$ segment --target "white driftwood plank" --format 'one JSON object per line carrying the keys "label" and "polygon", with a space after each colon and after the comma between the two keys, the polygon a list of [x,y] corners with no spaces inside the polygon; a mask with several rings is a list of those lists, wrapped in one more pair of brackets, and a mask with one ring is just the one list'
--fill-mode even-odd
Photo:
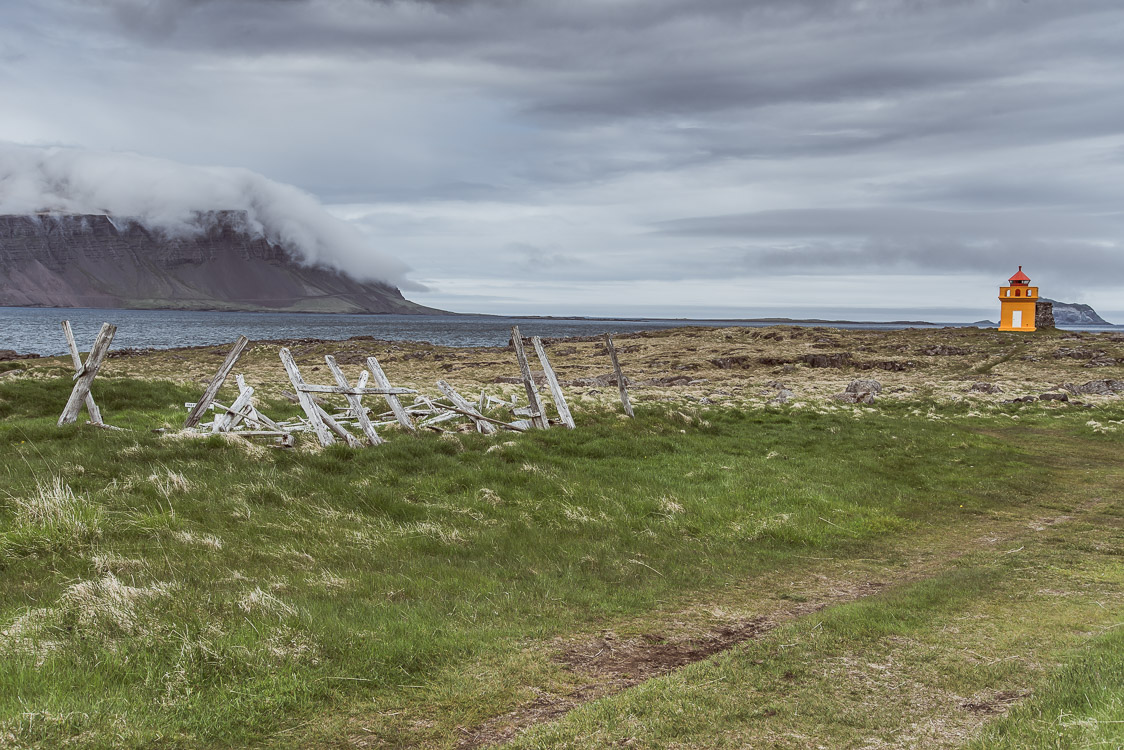
{"label": "white driftwood plank", "polygon": [[459,412],[453,410],[449,410],[443,413],[425,420],[418,423],[418,427],[427,427],[447,421],[458,418],[462,416]]}
{"label": "white driftwood plank", "polygon": [[485,434],[492,434],[496,432],[496,428],[482,417],[484,416],[478,412],[475,408],[444,380],[437,380],[437,388],[447,397],[452,401],[453,405],[466,414],[472,421],[475,425],[478,431]]}
{"label": "white driftwood plank", "polygon": [[249,341],[246,336],[240,336],[234,345],[205,391],[203,395],[189,414],[184,424],[185,429],[195,426],[200,420],[203,414],[215,397],[239,358]]}
{"label": "white driftwood plank", "polygon": [[82,369],[82,373],[75,383],[66,405],[58,421],[58,426],[65,424],[74,423],[102,363],[107,353],[116,330],[116,326],[108,323],[103,323]]}
{"label": "white driftwood plank", "polygon": [[322,446],[332,445],[335,441],[321,417],[321,411],[310,395],[300,389],[304,382],[299,370],[288,348],[282,348],[279,353],[280,358],[293,385],[299,402],[307,417],[311,428],[316,435]]}
{"label": "white driftwood plank", "polygon": [[572,417],[560,385],[547,357],[541,338],[537,336],[531,339],[537,356],[541,362],[556,409],[563,424],[570,429],[575,429],[575,423]]}
{"label": "white driftwood plank", "polygon": [[[474,419],[479,419],[498,426],[502,428],[521,432],[531,428],[532,426],[530,422],[526,420],[521,420],[511,423],[481,415],[476,415]],[[450,407],[448,411],[465,416],[474,416],[468,412],[457,407]]]}
{"label": "white driftwood plank", "polygon": [[251,401],[254,391],[252,387],[246,387],[239,395],[232,405],[222,413],[216,416],[212,426],[212,433],[225,432],[232,430],[241,419],[246,416],[245,412],[252,408]]}
{"label": "white driftwood plank", "polygon": [[605,334],[604,338],[618,384],[620,396],[625,414],[630,417],[634,417],[633,409],[629,397],[625,378],[621,370],[614,344],[609,334]]}
{"label": "white driftwood plank", "polygon": [[[393,393],[385,393],[384,396],[394,415],[400,424],[411,432],[416,432],[416,428],[397,396]],[[393,390],[389,380],[375,356],[367,357],[367,364],[373,380],[377,387],[381,389]]]}
{"label": "white driftwood plank", "polygon": [[[77,373],[81,373],[84,368],[69,320],[63,320],[62,327],[67,341],[73,364]],[[91,394],[87,393],[84,403],[85,403],[89,414],[91,423],[95,425],[99,425],[103,424],[101,413]]]}
{"label": "white driftwood plank", "polygon": [[530,407],[535,413],[531,420],[535,427],[547,429],[549,425],[545,417],[544,410],[535,385],[523,345],[518,326],[514,326],[512,330],[512,341],[527,394]]}
{"label": "white driftwood plank", "polygon": [[[371,445],[376,446],[385,442],[377,433],[367,414],[367,409],[362,406],[359,395],[345,394],[352,412],[359,423],[361,429]],[[348,382],[341,369],[332,355],[326,355],[325,360],[338,385],[343,388],[349,388]],[[360,376],[360,381],[364,380]]]}
{"label": "white driftwood plank", "polygon": [[307,393],[321,393],[343,395],[403,395],[416,394],[417,390],[411,389],[387,387],[361,388],[308,384],[303,384],[298,388]]}
{"label": "white driftwood plank", "polygon": [[315,405],[324,424],[333,432],[347,443],[351,448],[361,448],[362,444],[353,434],[349,432],[330,415],[320,405]]}

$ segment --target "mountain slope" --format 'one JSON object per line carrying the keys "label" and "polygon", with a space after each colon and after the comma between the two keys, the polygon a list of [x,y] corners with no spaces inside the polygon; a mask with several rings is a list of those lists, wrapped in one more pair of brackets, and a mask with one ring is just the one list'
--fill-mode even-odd
{"label": "mountain slope", "polygon": [[1052,303],[1055,322],[1058,325],[1113,325],[1100,317],[1093,308],[1088,305],[1075,303],[1064,303],[1042,297],[1042,301]]}
{"label": "mountain slope", "polygon": [[430,314],[443,312],[407,301],[395,287],[377,282],[361,282],[331,268],[300,265],[286,250],[240,228],[245,218],[238,212],[214,214],[205,233],[186,237],[168,237],[151,232],[141,225],[102,215],[64,215],[0,216],[0,306],[68,307],[309,312]]}

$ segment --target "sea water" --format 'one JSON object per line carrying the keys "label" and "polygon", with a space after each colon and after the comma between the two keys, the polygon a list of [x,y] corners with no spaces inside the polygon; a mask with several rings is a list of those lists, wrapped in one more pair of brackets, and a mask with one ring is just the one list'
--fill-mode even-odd
{"label": "sea water", "polygon": [[[68,348],[59,323],[70,319],[80,350],[88,350],[103,321],[117,325],[113,348],[164,348],[224,344],[244,335],[253,340],[297,339],[301,338],[339,340],[368,335],[377,339],[422,341],[452,347],[503,346],[508,342],[511,326],[518,325],[523,335],[550,338],[600,335],[687,326],[770,326],[777,322],[679,319],[528,318],[474,315],[373,315],[82,309],[32,308],[0,308],[0,349],[10,349],[21,353],[64,354]],[[902,323],[800,323],[841,328],[893,330],[910,326]]]}

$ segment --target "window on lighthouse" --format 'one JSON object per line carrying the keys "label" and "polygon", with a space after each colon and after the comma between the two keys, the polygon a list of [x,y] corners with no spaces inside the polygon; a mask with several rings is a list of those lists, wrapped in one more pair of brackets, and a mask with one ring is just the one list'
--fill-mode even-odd
{"label": "window on lighthouse", "polygon": [[1015,296],[1017,297],[1021,296],[1021,290],[1017,289],[1015,291]]}

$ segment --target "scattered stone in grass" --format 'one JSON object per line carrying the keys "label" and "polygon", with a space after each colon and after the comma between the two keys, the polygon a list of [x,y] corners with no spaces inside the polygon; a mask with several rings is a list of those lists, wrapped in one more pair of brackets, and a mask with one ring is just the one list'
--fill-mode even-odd
{"label": "scattered stone in grass", "polygon": [[1050,401],[1069,402],[1069,398],[1068,394],[1062,393],[1046,392],[1048,393],[1043,393],[1038,396],[1039,400],[1044,401]]}
{"label": "scattered stone in grass", "polygon": [[670,377],[655,378],[639,382],[638,385],[645,386],[654,386],[658,387],[675,386],[680,386],[689,385],[693,379],[687,376],[674,376]]}
{"label": "scattered stone in grass", "polygon": [[976,382],[967,390],[970,392],[994,394],[1002,393],[1002,388],[995,384],[983,382]]}
{"label": "scattered stone in grass", "polygon": [[782,388],[777,392],[776,396],[769,401],[770,404],[783,404],[794,398],[795,395],[793,391],[788,389]]}
{"label": "scattered stone in grass", "polygon": [[868,392],[878,394],[882,393],[882,386],[879,381],[871,379],[854,379],[844,391],[848,393],[861,393]]}
{"label": "scattered stone in grass", "polygon": [[926,356],[963,356],[971,353],[971,350],[967,348],[947,345],[937,345],[933,346],[923,347],[919,349],[919,353]]}
{"label": "scattered stone in grass", "polygon": [[914,366],[914,362],[905,361],[888,360],[884,361],[864,362],[855,364],[858,368],[863,370],[878,369],[895,372],[902,372],[907,370]]}
{"label": "scattered stone in grass", "polygon": [[1075,385],[1068,382],[1061,387],[1073,394],[1106,395],[1113,395],[1118,392],[1124,392],[1124,381],[1107,379],[1105,380],[1093,380],[1081,385]]}
{"label": "scattered stone in grass", "polygon": [[722,357],[709,360],[709,363],[719,369],[746,369],[752,366],[754,360],[748,356],[740,355],[738,356]]}
{"label": "scattered stone in grass", "polygon": [[811,354],[803,355],[799,360],[813,368],[843,368],[852,364],[852,356],[850,352],[839,352],[841,353],[823,354]]}
{"label": "scattered stone in grass", "polygon": [[1066,358],[1079,359],[1089,359],[1105,356],[1106,352],[1102,350],[1093,350],[1079,349],[1067,347],[1060,347],[1051,355],[1056,359]]}

